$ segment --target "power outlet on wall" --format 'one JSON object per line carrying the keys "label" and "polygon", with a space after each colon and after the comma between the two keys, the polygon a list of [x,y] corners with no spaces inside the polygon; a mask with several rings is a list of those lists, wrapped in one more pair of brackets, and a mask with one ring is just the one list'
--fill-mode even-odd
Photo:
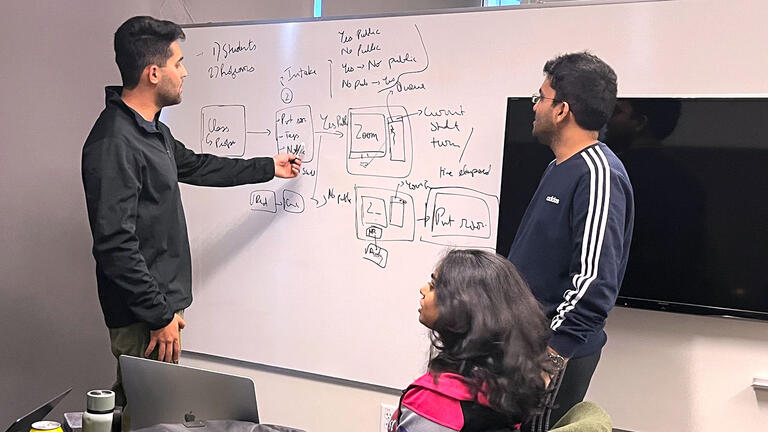
{"label": "power outlet on wall", "polygon": [[380,409],[380,427],[379,432],[387,432],[389,427],[389,423],[392,419],[397,406],[388,404],[382,403]]}

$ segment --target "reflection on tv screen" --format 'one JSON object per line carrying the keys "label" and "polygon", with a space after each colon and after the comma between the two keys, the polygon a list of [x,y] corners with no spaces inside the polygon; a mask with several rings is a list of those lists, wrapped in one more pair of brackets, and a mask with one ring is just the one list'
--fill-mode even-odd
{"label": "reflection on tv screen", "polygon": [[[628,306],[706,314],[731,315],[768,320],[768,280],[762,272],[768,261],[768,176],[764,173],[768,162],[768,100],[752,98],[625,98],[618,101],[613,115],[601,133],[601,138],[623,161],[634,189],[636,217],[629,262],[618,303]],[[545,167],[553,158],[551,151],[530,136],[532,113],[529,98],[510,98],[508,106],[499,229],[498,251],[505,255],[508,251],[521,218]]]}

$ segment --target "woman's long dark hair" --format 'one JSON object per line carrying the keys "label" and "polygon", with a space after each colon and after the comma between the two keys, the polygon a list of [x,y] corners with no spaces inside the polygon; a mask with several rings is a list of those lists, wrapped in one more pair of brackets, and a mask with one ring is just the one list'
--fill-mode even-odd
{"label": "woman's long dark hair", "polygon": [[433,354],[428,367],[436,376],[443,372],[451,372],[464,376],[473,394],[484,393],[492,408],[514,422],[522,421],[540,412],[545,391],[542,371],[553,372],[551,362],[547,360],[546,350],[550,334],[547,320],[538,303],[513,264],[499,255],[481,250],[452,250],[438,263],[434,285],[438,316],[432,331]]}

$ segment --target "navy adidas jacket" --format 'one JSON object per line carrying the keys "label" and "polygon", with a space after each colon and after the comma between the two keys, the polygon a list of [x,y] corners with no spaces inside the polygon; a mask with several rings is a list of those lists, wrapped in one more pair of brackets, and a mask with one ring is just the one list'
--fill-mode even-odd
{"label": "navy adidas jacket", "polygon": [[605,343],[604,322],[615,303],[627,264],[634,219],[633,191],[624,166],[614,153],[603,143],[597,142],[557,165],[554,161],[548,166],[522,220],[510,251],[509,258],[522,274],[551,321],[552,337],[549,345],[564,357],[583,357],[599,351]]}

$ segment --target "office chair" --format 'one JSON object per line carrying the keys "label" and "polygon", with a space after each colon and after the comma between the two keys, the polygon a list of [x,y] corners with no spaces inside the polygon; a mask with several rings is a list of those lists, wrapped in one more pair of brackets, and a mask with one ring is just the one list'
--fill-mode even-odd
{"label": "office chair", "polygon": [[549,424],[552,407],[563,379],[564,374],[564,370],[561,370],[552,378],[549,384],[549,388],[550,390],[545,399],[544,404],[545,408],[543,412],[525,424],[522,430],[526,432],[545,432],[549,431]]}

